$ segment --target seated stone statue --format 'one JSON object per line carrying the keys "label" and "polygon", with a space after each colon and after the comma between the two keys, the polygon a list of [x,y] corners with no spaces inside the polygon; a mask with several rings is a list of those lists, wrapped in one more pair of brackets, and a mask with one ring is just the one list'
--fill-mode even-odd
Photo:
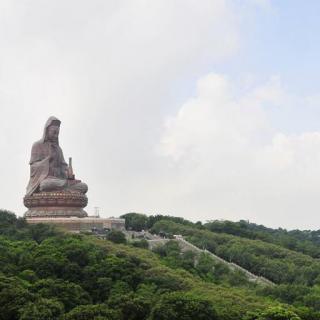
{"label": "seated stone statue", "polygon": [[43,138],[33,144],[32,148],[30,164],[30,180],[27,189],[26,195],[30,196],[35,193],[57,191],[76,192],[84,194],[86,193],[88,189],[87,185],[79,180],[76,180],[73,175],[71,163],[69,165],[65,162],[62,150],[59,145],[59,140],[60,120],[54,117],[50,117],[45,125]]}

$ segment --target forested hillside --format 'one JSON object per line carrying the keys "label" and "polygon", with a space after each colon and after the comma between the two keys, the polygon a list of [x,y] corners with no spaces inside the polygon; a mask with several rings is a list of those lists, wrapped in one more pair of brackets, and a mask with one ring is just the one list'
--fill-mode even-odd
{"label": "forested hillside", "polygon": [[122,216],[122,217],[126,218],[127,227],[135,230],[150,229],[157,221],[166,220],[185,225],[195,227],[202,230],[206,229],[216,233],[223,233],[237,236],[249,239],[258,240],[275,244],[294,251],[301,252],[316,258],[320,258],[320,230],[294,230],[288,231],[282,228],[274,229],[270,228],[243,220],[236,222],[225,220],[213,220],[204,224],[200,222],[194,223],[183,218],[161,215],[155,215],[147,216],[143,214],[133,213],[129,213]]}
{"label": "forested hillside", "polygon": [[188,240],[200,248],[205,248],[228,261],[234,262],[254,273],[254,274],[261,275],[279,284],[284,283],[292,283],[310,286],[318,284],[320,280],[320,261],[309,256],[272,244],[258,240],[251,240],[236,236],[208,231],[164,220],[154,224],[151,231],[158,233],[165,232],[173,234],[181,234],[187,237]]}
{"label": "forested hillside", "polygon": [[288,231],[282,228],[276,229],[268,228],[262,225],[259,225],[242,220],[238,222],[214,220],[204,224],[207,229],[214,232],[225,233],[234,235],[250,239],[257,239],[276,244],[295,251],[301,252],[316,258],[320,258],[320,230],[313,231],[307,230],[302,231],[300,230],[296,230]]}
{"label": "forested hillside", "polygon": [[[193,255],[187,252],[182,253],[175,243],[170,243],[154,252],[141,248],[137,248],[137,242],[118,244],[97,238],[93,235],[68,234],[46,225],[27,225],[23,218],[17,219],[14,214],[0,210],[0,319],[6,320],[59,319],[72,320],[76,319],[147,320],[189,320],[193,319],[206,320],[212,319],[223,320],[300,320],[320,319],[317,303],[318,297],[314,287],[306,286],[305,296],[315,304],[294,300],[284,305],[282,295],[289,297],[293,294],[282,287],[270,288],[258,286],[248,282],[241,274],[232,274],[203,255],[195,265]],[[153,231],[165,228],[167,232],[182,231],[195,242],[203,236],[204,242],[211,243],[210,231],[198,229],[189,225],[160,220],[153,224]],[[251,247],[251,242],[247,242],[247,250],[255,251]]]}
{"label": "forested hillside", "polygon": [[[278,284],[276,287],[266,288],[255,290],[260,294],[279,299],[284,302],[297,305],[309,307],[320,311],[320,261],[307,254],[301,253],[299,249],[305,242],[317,249],[317,231],[287,231],[283,229],[272,229],[242,221],[238,222],[222,221],[214,221],[204,224],[199,222],[194,223],[181,218],[166,216],[146,216],[141,214],[131,213],[124,216],[130,229],[140,228],[143,221],[146,228],[151,225],[150,231],[170,238],[175,234],[181,234],[189,241],[200,248],[205,248],[228,261],[236,263],[255,274],[263,276]],[[295,244],[294,249],[288,249],[289,238]]]}

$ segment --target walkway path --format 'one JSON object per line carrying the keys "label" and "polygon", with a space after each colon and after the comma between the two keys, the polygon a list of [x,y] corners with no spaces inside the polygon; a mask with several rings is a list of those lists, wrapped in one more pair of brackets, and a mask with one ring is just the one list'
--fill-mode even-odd
{"label": "walkway path", "polygon": [[182,251],[186,251],[189,250],[198,254],[203,253],[207,254],[213,258],[214,260],[224,264],[230,269],[234,271],[238,270],[246,274],[249,280],[250,281],[255,282],[266,285],[271,286],[276,285],[273,282],[261,276],[254,275],[254,274],[240,266],[234,263],[225,260],[209,251],[205,249],[203,250],[195,246],[191,243],[184,239],[184,238],[180,236],[173,239],[164,239],[159,237],[157,238],[153,238],[152,240],[148,240],[149,248],[152,249],[157,246],[162,245],[171,240],[179,242]]}

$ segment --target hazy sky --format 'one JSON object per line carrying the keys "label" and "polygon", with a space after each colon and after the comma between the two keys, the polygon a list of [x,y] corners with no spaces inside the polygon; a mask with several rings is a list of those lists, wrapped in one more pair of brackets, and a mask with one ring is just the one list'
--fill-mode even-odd
{"label": "hazy sky", "polygon": [[305,229],[320,229],[320,84],[319,0],[283,0],[279,1],[257,0],[57,0],[0,0],[0,89],[1,207],[23,214],[25,210],[22,200],[29,177],[29,160],[32,143],[41,137],[45,121],[51,114],[61,119],[60,143],[66,159],[72,155],[75,174],[89,185],[89,213],[93,213],[93,207],[98,206],[102,216],[115,216],[132,211],[150,214],[169,214],[193,220],[227,219],[236,220],[245,219],[268,226]]}

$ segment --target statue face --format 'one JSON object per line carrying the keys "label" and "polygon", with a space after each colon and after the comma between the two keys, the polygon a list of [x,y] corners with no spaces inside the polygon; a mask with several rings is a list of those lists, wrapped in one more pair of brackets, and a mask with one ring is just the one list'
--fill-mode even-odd
{"label": "statue face", "polygon": [[54,142],[58,141],[59,134],[60,128],[59,126],[52,125],[48,127],[47,132],[47,138],[49,141],[53,141]]}

